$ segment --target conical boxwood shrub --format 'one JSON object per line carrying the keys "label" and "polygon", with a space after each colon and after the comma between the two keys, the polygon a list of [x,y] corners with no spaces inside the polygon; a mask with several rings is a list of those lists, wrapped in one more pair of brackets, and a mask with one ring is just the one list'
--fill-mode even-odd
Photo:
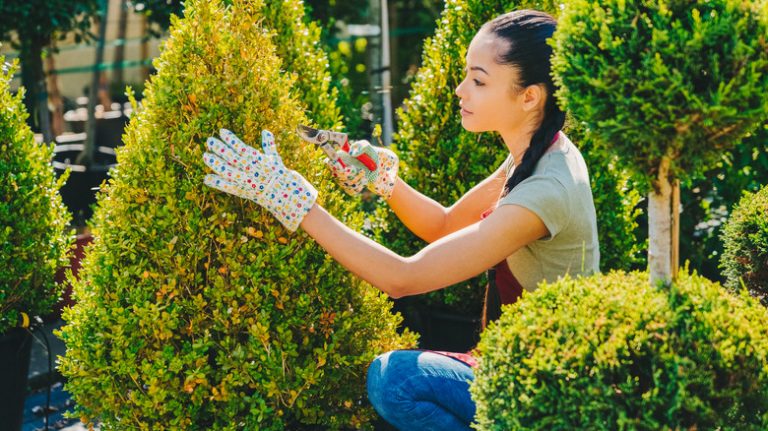
{"label": "conical boxwood shrub", "polygon": [[338,129],[342,126],[340,109],[337,105],[338,89],[331,86],[331,78],[328,58],[320,43],[321,28],[314,21],[307,21],[302,0],[282,0],[280,1],[267,1],[264,6],[265,23],[273,29],[273,42],[286,70],[294,74],[296,79],[292,90],[306,106],[306,116],[322,129]]}
{"label": "conical boxwood shrub", "polygon": [[[502,139],[496,134],[466,132],[461,125],[459,100],[454,91],[463,78],[466,50],[473,37],[483,24],[501,14],[517,9],[527,8],[545,11],[556,17],[560,11],[560,2],[547,0],[447,0],[435,34],[425,42],[422,57],[423,62],[408,98],[398,113],[398,131],[393,142],[401,158],[401,178],[416,189],[446,206],[451,205],[474,186],[493,172],[505,159],[508,153]],[[641,197],[627,186],[627,175],[613,166],[612,159],[591,154],[592,139],[576,120],[570,119],[565,131],[582,152],[590,171],[598,222],[602,268],[630,270],[642,263],[637,255],[642,244],[638,245],[634,235],[636,213],[634,208]],[[425,295],[433,305],[467,313],[478,313],[482,304],[484,277],[479,278]],[[402,226],[393,212],[388,211],[383,242],[403,254],[414,253],[426,245]]]}
{"label": "conical boxwood shrub", "polygon": [[727,278],[726,284],[729,288],[737,290],[744,286],[749,290],[751,294],[760,299],[763,305],[768,306],[768,185],[755,193],[746,193],[734,209],[723,231],[724,251],[721,260],[721,265]]}
{"label": "conical boxwood shrub", "polygon": [[768,422],[768,311],[748,295],[737,296],[729,293],[720,285],[697,275],[682,274],[670,287],[651,287],[648,273],[612,273],[579,279],[564,279],[545,285],[516,304],[506,307],[499,321],[486,329],[479,345],[480,363],[470,392],[477,404],[476,430],[705,430],[766,430]]}
{"label": "conical boxwood shrub", "polygon": [[50,164],[53,147],[36,143],[32,132],[26,122],[27,114],[23,102],[23,90],[15,96],[11,95],[9,85],[17,68],[16,64],[5,66],[5,58],[0,56],[0,145],[0,335],[18,324],[22,312],[30,316],[47,314],[58,298],[60,289],[54,280],[56,270],[65,264],[69,239],[66,231],[70,216],[61,200],[58,190],[66,177],[57,180]]}
{"label": "conical boxwood shrub", "polygon": [[301,231],[291,234],[258,205],[204,187],[202,180],[206,172],[202,159],[205,139],[226,126],[257,147],[262,128],[274,132],[285,164],[305,175],[320,190],[320,203],[355,228],[362,226],[362,215],[351,211],[314,149],[303,145],[293,131],[298,123],[306,121],[302,107],[290,93],[294,76],[282,73],[260,2],[240,0],[225,8],[220,1],[189,0],[183,19],[175,19],[160,57],[154,61],[158,72],[146,86],[142,107],[129,124],[112,178],[99,196],[93,221],[94,240],[73,290],[78,303],[64,314],[67,324],[60,333],[69,348],[59,367],[77,404],[77,414],[108,429],[194,430],[299,429],[312,424],[331,429],[366,428],[374,413],[365,400],[365,368],[378,352],[413,345],[413,335],[397,336],[398,317],[390,315],[386,298],[336,264],[319,246]]}

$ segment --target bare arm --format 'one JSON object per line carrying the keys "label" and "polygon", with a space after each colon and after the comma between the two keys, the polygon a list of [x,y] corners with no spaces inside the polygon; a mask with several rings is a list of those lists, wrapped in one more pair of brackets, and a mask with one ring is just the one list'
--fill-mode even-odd
{"label": "bare arm", "polygon": [[470,278],[493,266],[525,245],[546,235],[548,231],[539,217],[525,208],[514,205],[504,205],[495,210],[489,217],[450,234],[432,243],[412,257],[402,257],[347,227],[325,211],[321,206],[315,204],[300,226],[312,237],[341,265],[394,298],[436,290]]}
{"label": "bare arm", "polygon": [[493,206],[498,198],[503,185],[504,175],[503,166],[469,191],[453,205],[447,208],[412,188],[398,177],[391,197],[387,202],[401,221],[416,235],[430,243],[449,234],[476,222],[482,212]]}

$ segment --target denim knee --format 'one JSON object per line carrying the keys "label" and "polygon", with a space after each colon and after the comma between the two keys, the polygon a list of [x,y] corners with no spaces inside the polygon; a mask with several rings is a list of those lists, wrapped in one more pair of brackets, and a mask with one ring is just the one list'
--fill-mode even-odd
{"label": "denim knee", "polygon": [[386,419],[393,410],[392,402],[395,394],[395,386],[390,380],[394,373],[389,369],[391,356],[393,352],[387,352],[376,357],[371,363],[368,368],[367,377],[367,390],[369,400],[377,412]]}

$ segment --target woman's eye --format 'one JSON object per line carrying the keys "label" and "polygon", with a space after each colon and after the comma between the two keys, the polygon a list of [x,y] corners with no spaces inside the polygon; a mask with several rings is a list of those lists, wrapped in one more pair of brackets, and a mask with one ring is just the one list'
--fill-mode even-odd
{"label": "woman's eye", "polygon": [[484,86],[485,84],[476,79],[473,79],[474,82],[476,86]]}

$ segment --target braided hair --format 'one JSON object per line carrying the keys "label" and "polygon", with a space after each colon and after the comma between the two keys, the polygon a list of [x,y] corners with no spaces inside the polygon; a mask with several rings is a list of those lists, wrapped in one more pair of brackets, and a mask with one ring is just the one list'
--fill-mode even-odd
{"label": "braided hair", "polygon": [[537,164],[564,125],[566,116],[557,103],[554,96],[556,89],[551,73],[551,61],[552,49],[546,42],[552,36],[556,28],[556,20],[547,13],[531,10],[517,10],[500,16],[485,24],[482,28],[502,40],[508,42],[508,48],[496,57],[499,64],[514,66],[519,73],[520,79],[519,83],[523,88],[537,84],[545,84],[547,95],[542,122],[534,133],[521,161],[516,167],[513,174],[507,181],[504,188],[503,195],[507,194],[522,181],[531,176]]}

